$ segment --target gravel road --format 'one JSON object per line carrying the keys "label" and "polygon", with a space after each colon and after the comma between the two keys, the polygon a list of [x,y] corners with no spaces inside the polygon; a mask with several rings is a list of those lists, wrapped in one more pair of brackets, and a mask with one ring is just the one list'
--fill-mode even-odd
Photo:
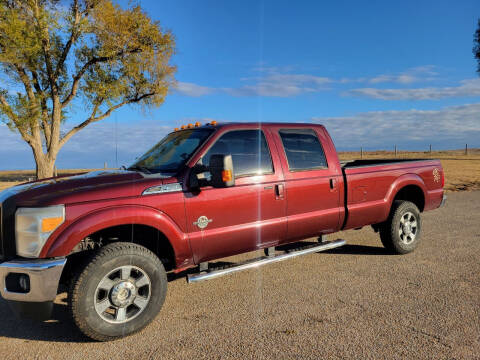
{"label": "gravel road", "polygon": [[446,207],[423,214],[423,241],[414,253],[403,256],[389,255],[381,246],[378,236],[369,228],[337,234],[331,238],[343,237],[350,245],[324,253],[313,254],[206,282],[188,285],[183,278],[171,281],[164,309],[152,324],[139,334],[110,343],[97,343],[83,337],[70,321],[65,302],[65,294],[58,295],[53,320],[43,323],[16,319],[5,302],[0,299],[0,352],[5,359],[37,358],[42,359],[255,359],[385,358],[444,359],[480,359],[480,192],[450,193]]}

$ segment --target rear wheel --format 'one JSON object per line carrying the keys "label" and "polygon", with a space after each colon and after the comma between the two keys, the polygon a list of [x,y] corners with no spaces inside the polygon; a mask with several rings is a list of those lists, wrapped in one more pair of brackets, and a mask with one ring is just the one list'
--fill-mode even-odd
{"label": "rear wheel", "polygon": [[106,246],[98,250],[73,280],[70,290],[70,308],[75,323],[84,334],[93,339],[101,341],[107,341],[126,336],[141,330],[153,320],[162,307],[167,292],[167,278],[163,265],[156,255],[147,249],[136,244],[118,242]]}
{"label": "rear wheel", "polygon": [[399,201],[394,201],[390,216],[380,229],[380,237],[384,247],[398,254],[405,254],[411,252],[417,247],[420,240],[421,230],[421,222],[420,213],[416,205],[413,202],[397,200]]}

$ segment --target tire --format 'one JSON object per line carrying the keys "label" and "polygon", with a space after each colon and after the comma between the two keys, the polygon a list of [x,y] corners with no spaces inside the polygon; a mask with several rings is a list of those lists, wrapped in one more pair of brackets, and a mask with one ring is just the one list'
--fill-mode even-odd
{"label": "tire", "polygon": [[162,307],[166,296],[167,288],[167,277],[163,264],[154,253],[139,245],[132,243],[117,242],[105,246],[94,253],[78,271],[71,284],[69,292],[69,303],[71,314],[75,323],[82,333],[94,340],[103,341],[111,341],[140,331],[154,319]]}
{"label": "tire", "polygon": [[382,243],[386,249],[398,254],[406,254],[412,252],[419,244],[421,233],[421,221],[420,212],[415,204],[411,202],[398,200],[399,201],[394,201],[389,218],[380,229],[380,236]]}

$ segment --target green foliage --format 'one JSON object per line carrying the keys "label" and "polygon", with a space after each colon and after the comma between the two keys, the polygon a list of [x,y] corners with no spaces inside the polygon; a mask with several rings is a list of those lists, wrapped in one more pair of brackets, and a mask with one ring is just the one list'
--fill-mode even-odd
{"label": "green foliage", "polygon": [[[123,8],[109,0],[72,0],[66,5],[65,1],[51,0],[0,0],[0,117],[10,128],[18,131],[31,146],[37,158],[38,148],[43,149],[41,154],[54,160],[58,151],[69,138],[90,123],[102,120],[120,107],[131,103],[145,107],[155,107],[162,104],[174,79],[175,67],[169,63],[175,49],[175,41],[171,32],[162,30],[159,23],[153,20],[138,6]],[[69,104],[79,99],[89,105],[91,112],[85,119],[62,137],[59,125],[65,120]]]}

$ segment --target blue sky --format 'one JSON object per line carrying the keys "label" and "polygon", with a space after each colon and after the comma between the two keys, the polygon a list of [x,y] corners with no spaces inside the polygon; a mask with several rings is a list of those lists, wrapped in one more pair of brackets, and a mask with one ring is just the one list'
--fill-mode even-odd
{"label": "blue sky", "polygon": [[[100,167],[105,162],[112,166],[127,164],[150,147],[175,126],[193,121],[255,121],[316,122],[325,124],[332,134],[338,150],[365,149],[391,149],[395,143],[401,149],[427,149],[429,144],[438,149],[462,148],[467,142],[471,147],[480,147],[480,77],[475,73],[476,65],[472,54],[473,36],[480,13],[479,1],[300,1],[230,1],[163,0],[139,2],[147,13],[176,35],[177,53],[171,62],[179,67],[176,76],[178,83],[161,107],[145,113],[133,108],[121,109],[107,120],[93,125],[76,135],[62,150],[57,162],[59,168],[78,167]],[[33,168],[32,154],[16,135],[0,125],[0,169]],[[72,119],[66,126],[70,127],[82,119],[82,104],[77,104],[71,109]]]}

